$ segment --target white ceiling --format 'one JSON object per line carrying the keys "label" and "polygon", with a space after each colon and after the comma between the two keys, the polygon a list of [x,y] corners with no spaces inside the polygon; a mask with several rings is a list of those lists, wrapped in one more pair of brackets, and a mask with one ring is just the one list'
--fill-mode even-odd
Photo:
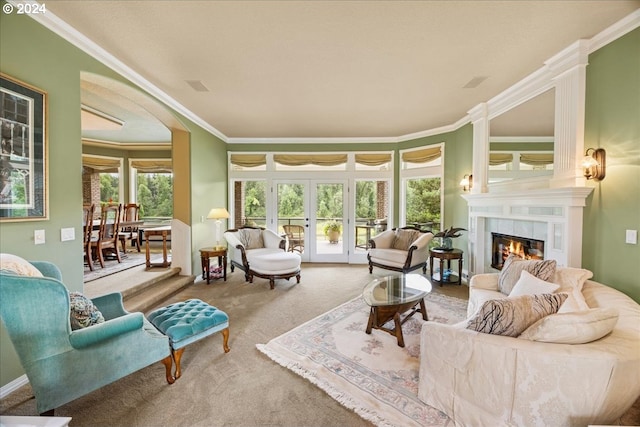
{"label": "white ceiling", "polygon": [[[580,38],[589,39],[640,7],[639,1],[210,1],[47,1],[47,11],[62,19],[228,138],[305,138],[396,137],[455,124],[476,104],[487,101],[544,65],[545,61]],[[126,121],[108,99],[102,101],[88,86],[83,88],[83,103]],[[186,81],[200,81],[209,91],[195,91]],[[476,88],[464,88],[473,78],[486,77]],[[548,132],[549,124],[542,123],[533,133]]]}

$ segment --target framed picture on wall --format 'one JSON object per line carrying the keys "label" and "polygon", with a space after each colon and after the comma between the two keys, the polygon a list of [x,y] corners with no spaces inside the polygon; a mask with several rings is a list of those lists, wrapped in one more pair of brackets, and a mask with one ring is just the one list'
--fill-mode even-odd
{"label": "framed picture on wall", "polygon": [[0,221],[48,220],[47,131],[47,98],[45,92],[4,74],[0,73],[0,134],[1,138],[0,153]]}

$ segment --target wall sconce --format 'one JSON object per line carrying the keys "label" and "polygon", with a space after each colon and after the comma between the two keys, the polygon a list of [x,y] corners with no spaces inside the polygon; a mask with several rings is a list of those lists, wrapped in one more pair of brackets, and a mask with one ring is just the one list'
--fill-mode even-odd
{"label": "wall sconce", "polygon": [[473,175],[471,174],[465,174],[459,185],[463,187],[463,191],[470,191],[472,187],[472,180]]}
{"label": "wall sconce", "polygon": [[593,148],[588,148],[585,153],[585,156],[582,161],[581,164],[584,170],[584,175],[587,180],[592,179],[596,181],[600,181],[604,179],[606,174],[606,153],[604,149],[600,148],[595,149]]}
{"label": "wall sconce", "polygon": [[213,248],[216,250],[224,249],[224,246],[220,245],[221,235],[221,219],[225,219],[230,217],[229,212],[224,208],[214,208],[210,210],[210,211],[207,217],[209,219],[216,219],[216,246]]}

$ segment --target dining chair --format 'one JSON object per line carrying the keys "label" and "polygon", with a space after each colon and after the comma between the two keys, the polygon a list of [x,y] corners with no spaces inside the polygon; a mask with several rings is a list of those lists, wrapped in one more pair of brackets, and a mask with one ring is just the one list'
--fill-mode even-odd
{"label": "dining chair", "polygon": [[283,225],[283,228],[288,238],[289,242],[289,251],[292,252],[297,251],[302,254],[304,250],[304,227],[299,225]]}
{"label": "dining chair", "polygon": [[137,225],[128,224],[130,223],[139,221],[139,216],[140,204],[131,203],[125,205],[122,210],[122,221],[118,237],[122,246],[122,252],[126,254],[126,247],[127,241],[129,241],[136,246],[138,252],[141,252],[140,243],[139,226]]}
{"label": "dining chair", "polygon": [[97,237],[91,239],[92,256],[97,257],[102,268],[104,268],[104,257],[105,253],[114,253],[118,263],[122,263],[118,249],[118,234],[122,205],[111,204],[102,206],[99,231]]}
{"label": "dining chair", "polygon": [[91,241],[93,229],[93,218],[95,210],[95,204],[84,204],[83,207],[83,240],[84,258],[90,270],[93,271],[94,269],[92,258]]}

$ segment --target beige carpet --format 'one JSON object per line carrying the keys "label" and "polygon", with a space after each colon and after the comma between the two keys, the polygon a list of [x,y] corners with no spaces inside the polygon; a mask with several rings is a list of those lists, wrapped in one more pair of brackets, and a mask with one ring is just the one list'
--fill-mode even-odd
{"label": "beige carpet", "polygon": [[[256,278],[254,284],[245,283],[243,273],[237,270],[230,275],[227,282],[217,280],[208,285],[200,281],[171,298],[167,303],[193,298],[199,298],[226,311],[230,317],[230,353],[223,353],[221,335],[217,334],[188,346],[182,358],[183,377],[169,387],[164,378],[164,368],[159,362],[57,409],[55,415],[72,417],[71,426],[151,426],[372,426],[354,412],[344,407],[316,386],[272,361],[256,349],[256,344],[264,343],[359,295],[362,288],[371,278],[365,265],[303,264],[301,284],[296,285],[295,281],[277,280],[275,290],[269,290],[268,280]],[[0,401],[0,415],[37,415],[29,386],[25,386]],[[450,285],[434,290],[465,298],[467,287]]]}

